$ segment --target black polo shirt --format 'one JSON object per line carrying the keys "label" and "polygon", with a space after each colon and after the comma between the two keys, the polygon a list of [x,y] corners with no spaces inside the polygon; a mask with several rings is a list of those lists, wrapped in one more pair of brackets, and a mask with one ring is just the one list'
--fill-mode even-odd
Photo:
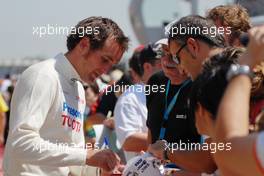
{"label": "black polo shirt", "polygon": [[[200,142],[200,136],[197,131],[195,126],[195,122],[194,111],[191,110],[189,105],[189,96],[191,88],[192,83],[190,82],[186,86],[182,88],[175,104],[169,115],[169,117],[166,123],[163,123],[163,116],[165,109],[166,91],[161,89],[157,92],[152,92],[147,96],[147,107],[148,111],[147,126],[151,132],[152,136],[152,143],[159,139],[161,125],[164,124],[166,128],[165,136],[164,139],[171,143],[178,143],[180,142],[185,143],[196,142],[194,143]],[[153,86],[153,85],[161,87],[166,88],[167,83],[168,79],[163,72],[158,72],[152,76],[149,80],[148,85]],[[169,104],[173,97],[177,92],[182,85],[170,85],[167,102]]]}

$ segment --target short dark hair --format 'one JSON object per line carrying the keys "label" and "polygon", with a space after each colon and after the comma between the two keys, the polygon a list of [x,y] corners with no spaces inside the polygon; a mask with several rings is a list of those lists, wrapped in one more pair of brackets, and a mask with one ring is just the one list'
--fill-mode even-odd
{"label": "short dark hair", "polygon": [[[123,32],[116,23],[112,20],[108,18],[94,16],[85,19],[81,21],[75,26],[75,30],[68,35],[67,40],[67,45],[68,51],[70,51],[75,48],[82,38],[85,37],[89,38],[91,46],[91,49],[94,50],[99,49],[103,47],[105,42],[109,37],[113,37],[115,40],[121,47],[124,51],[128,49],[128,45],[129,39],[125,36]],[[93,31],[88,33],[82,30],[82,35],[80,32],[79,28],[82,28],[86,30],[87,28],[91,28],[93,30],[97,29],[97,34]]]}
{"label": "short dark hair", "polygon": [[[190,15],[182,18],[178,21],[174,21],[171,23],[165,28],[167,37],[168,37],[169,41],[174,40],[182,44],[186,43],[189,38],[192,38],[199,39],[207,43],[210,47],[215,47],[213,46],[220,47],[224,47],[225,45],[225,41],[223,35],[218,33],[216,29],[215,34],[215,36],[212,36],[208,31],[208,35],[200,30],[204,30],[205,28],[209,29],[213,28],[217,29],[212,20],[203,17],[198,15]],[[189,31],[182,34],[178,31],[176,35],[174,35],[174,29],[186,29]],[[194,29],[196,30],[193,34],[192,30]],[[200,31],[201,32],[197,32],[196,29]],[[189,29],[191,29],[191,33],[190,31]]]}
{"label": "short dark hair", "polygon": [[226,74],[231,64],[237,63],[238,57],[245,51],[241,48],[233,48],[229,47],[219,54],[215,55],[205,62],[203,66],[203,70],[196,79],[193,83],[191,94],[191,105],[195,111],[197,108],[198,102],[209,112],[212,114],[212,118],[215,119],[217,114],[219,104],[227,86],[228,82],[226,79]]}
{"label": "short dark hair", "polygon": [[133,69],[139,76],[142,76],[144,73],[144,69],[143,67],[144,63],[151,63],[149,64],[154,65],[156,60],[160,59],[160,57],[159,59],[155,50],[154,52],[153,46],[154,45],[150,44],[146,46],[143,47],[145,48],[141,48],[135,51],[132,56],[129,60],[129,67]]}
{"label": "short dark hair", "polygon": [[140,76],[142,76],[144,72],[140,61],[140,55],[139,51],[135,51],[132,56],[129,60],[129,68],[133,69],[133,71],[134,71]]}

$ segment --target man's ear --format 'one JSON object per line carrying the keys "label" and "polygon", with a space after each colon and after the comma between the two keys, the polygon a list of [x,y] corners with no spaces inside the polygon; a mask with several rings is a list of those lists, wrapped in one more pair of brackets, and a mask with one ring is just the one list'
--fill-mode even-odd
{"label": "man's ear", "polygon": [[203,118],[203,121],[207,121],[205,120],[210,117],[210,113],[204,108],[203,107],[198,101],[197,113],[198,111],[199,115],[199,116]]}
{"label": "man's ear", "polygon": [[187,41],[187,47],[189,51],[189,52],[195,59],[197,57],[197,53],[198,53],[200,48],[199,47],[197,40],[193,39],[194,38],[189,38]]}
{"label": "man's ear", "polygon": [[204,114],[202,106],[198,101],[197,109],[198,110],[196,110],[199,115],[199,117],[203,117]]}
{"label": "man's ear", "polygon": [[198,101],[198,106],[197,111],[199,114],[199,116],[203,118],[204,123],[209,124],[212,120],[212,114],[204,108],[203,107]]}
{"label": "man's ear", "polygon": [[87,37],[83,37],[80,41],[77,46],[78,47],[78,51],[79,51],[81,55],[83,55],[87,54],[90,50],[90,41]]}

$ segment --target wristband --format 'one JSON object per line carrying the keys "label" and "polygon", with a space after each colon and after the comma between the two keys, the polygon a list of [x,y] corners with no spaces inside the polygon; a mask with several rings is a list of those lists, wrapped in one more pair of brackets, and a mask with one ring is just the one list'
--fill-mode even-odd
{"label": "wristband", "polygon": [[252,74],[249,66],[246,65],[232,64],[229,69],[226,76],[227,81],[229,81],[233,78],[239,75],[246,75],[251,78],[252,78],[253,75]]}

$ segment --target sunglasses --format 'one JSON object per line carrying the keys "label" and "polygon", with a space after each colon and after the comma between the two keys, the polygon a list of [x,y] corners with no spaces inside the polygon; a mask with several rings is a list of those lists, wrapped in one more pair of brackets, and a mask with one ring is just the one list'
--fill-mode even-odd
{"label": "sunglasses", "polygon": [[186,43],[182,45],[178,50],[175,55],[172,55],[172,59],[176,64],[180,64],[180,59],[179,55],[181,51],[187,44]]}

